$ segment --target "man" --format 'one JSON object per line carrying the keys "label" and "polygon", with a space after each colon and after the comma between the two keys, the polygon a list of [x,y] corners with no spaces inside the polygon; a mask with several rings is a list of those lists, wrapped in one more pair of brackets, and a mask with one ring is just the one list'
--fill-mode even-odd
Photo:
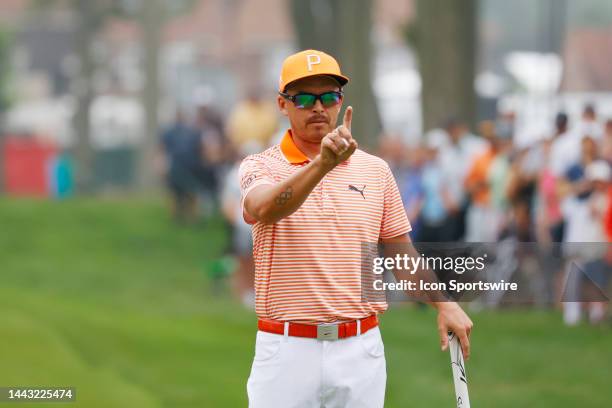
{"label": "man", "polygon": [[228,120],[228,135],[233,144],[235,149],[239,150],[244,145],[248,143],[257,143],[264,147],[270,146],[270,140],[276,131],[278,126],[278,118],[275,106],[270,102],[262,98],[262,93],[259,87],[253,87],[247,91],[247,99],[238,104],[231,113]]}
{"label": "man", "polygon": [[202,166],[202,158],[200,154],[202,147],[200,137],[197,131],[186,124],[185,118],[181,112],[177,112],[175,122],[162,133],[161,140],[161,146],[167,158],[168,166],[166,178],[172,194],[172,212],[176,222],[194,222],[196,218],[196,201],[197,193],[200,188],[200,180],[199,176]]}
{"label": "man", "polygon": [[[383,407],[387,371],[377,315],[387,310],[386,302],[363,302],[360,286],[361,268],[360,244],[379,241],[411,247],[408,235],[410,227],[391,171],[385,162],[358,149],[351,132],[352,107],[347,107],[342,126],[335,127],[343,99],[342,88],[348,81],[333,58],[319,51],[307,50],[288,57],[283,64],[279,85],[278,108],[289,120],[291,126],[280,143],[259,154],[246,157],[240,168],[244,220],[253,224],[256,302],[256,311],[259,317],[255,356],[247,387],[250,407]],[[433,303],[438,310],[438,326],[443,349],[447,348],[447,331],[453,331],[460,336],[466,358],[469,353],[469,334],[473,324],[457,304]]]}
{"label": "man", "polygon": [[580,145],[583,135],[578,133],[569,131],[568,116],[563,112],[559,112],[555,119],[555,132],[552,143],[550,157],[550,167],[553,173],[557,177],[564,177],[568,169],[580,161],[580,153],[581,149]]}
{"label": "man", "polygon": [[423,202],[420,214],[421,227],[420,234],[416,236],[416,240],[422,242],[439,242],[452,241],[449,229],[449,224],[447,217],[455,205],[453,199],[450,195],[447,180],[444,176],[443,170],[439,160],[439,149],[440,145],[439,140],[431,139],[426,142],[425,152],[426,158],[422,173]]}
{"label": "man", "polygon": [[510,170],[509,165],[508,155],[512,146],[511,134],[498,131],[493,121],[482,121],[480,125],[480,131],[482,135],[489,144],[488,149],[474,160],[467,174],[465,181],[466,190],[471,196],[470,204],[466,216],[466,242],[497,242],[504,227],[504,215],[508,174]]}
{"label": "man", "polygon": [[486,150],[487,144],[482,138],[471,134],[467,125],[461,119],[451,117],[445,122],[444,130],[440,133],[436,130],[429,132],[426,138],[429,142],[433,142],[439,146],[438,162],[441,168],[448,191],[448,215],[444,223],[445,240],[452,241],[464,240],[466,232],[466,215],[469,201],[464,186],[465,179],[470,168],[470,164],[474,162],[475,158]]}
{"label": "man", "polygon": [[583,109],[581,118],[577,122],[573,131],[579,138],[588,136],[591,137],[597,141],[601,140],[604,133],[604,126],[599,121],[594,104],[586,103]]}

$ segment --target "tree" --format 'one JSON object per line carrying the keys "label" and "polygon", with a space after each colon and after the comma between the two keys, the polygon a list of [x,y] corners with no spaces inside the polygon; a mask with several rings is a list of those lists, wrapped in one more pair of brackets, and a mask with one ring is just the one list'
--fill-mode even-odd
{"label": "tree", "polygon": [[477,41],[476,29],[478,0],[417,0],[417,18],[408,32],[408,39],[417,50],[422,84],[423,129],[430,129],[438,126],[450,116],[454,116],[474,125],[476,116],[476,97],[474,87]]}
{"label": "tree", "polygon": [[345,107],[349,104],[354,106],[353,129],[354,137],[364,146],[375,148],[382,125],[371,83],[372,48],[371,43],[371,20],[372,0],[291,0],[291,12],[300,49],[317,49],[328,53],[338,59],[344,72],[352,79],[346,88]]}
{"label": "tree", "polygon": [[154,158],[157,142],[157,136],[159,124],[158,113],[160,96],[159,75],[159,52],[161,45],[161,31],[166,13],[165,6],[162,0],[150,0],[141,8],[140,17],[143,38],[142,45],[143,56],[142,63],[144,74],[144,86],[141,93],[142,103],[145,113],[144,134],[138,168],[138,181],[141,188],[148,188],[154,185],[155,180],[150,164]]}
{"label": "tree", "polygon": [[74,0],[73,5],[76,16],[77,25],[76,36],[76,48],[79,64],[78,75],[73,86],[73,91],[76,97],[76,109],[73,119],[73,125],[76,136],[75,154],[76,164],[75,183],[77,191],[86,192],[91,190],[93,179],[93,156],[90,133],[90,110],[94,95],[92,83],[96,67],[92,52],[92,46],[95,36],[102,26],[109,9],[108,2],[92,2],[85,0]]}
{"label": "tree", "polygon": [[144,124],[144,132],[138,162],[138,173],[137,178],[139,186],[144,189],[150,188],[155,185],[156,180],[150,164],[154,158],[158,139],[160,90],[159,75],[160,53],[163,28],[168,18],[184,13],[192,8],[195,0],[151,0],[131,2],[122,0],[124,4],[123,13],[137,18],[140,24],[142,36],[142,68],[144,75],[144,85],[141,92],[141,102],[145,113]]}
{"label": "tree", "polygon": [[90,139],[90,110],[93,97],[92,80],[96,68],[91,53],[92,45],[96,35],[110,17],[117,16],[138,17],[142,31],[142,64],[144,75],[144,84],[141,94],[142,105],[145,113],[144,132],[139,158],[138,180],[141,187],[150,187],[153,179],[147,165],[151,160],[154,153],[158,121],[159,89],[159,53],[161,33],[165,16],[164,0],[152,0],[136,2],[126,2],[122,0],[106,0],[93,2],[86,0],[73,0],[78,17],[77,48],[80,64],[80,76],[76,93],[78,102],[74,120],[74,126],[77,133],[76,156],[78,165],[77,184],[81,191],[91,188],[93,163]]}

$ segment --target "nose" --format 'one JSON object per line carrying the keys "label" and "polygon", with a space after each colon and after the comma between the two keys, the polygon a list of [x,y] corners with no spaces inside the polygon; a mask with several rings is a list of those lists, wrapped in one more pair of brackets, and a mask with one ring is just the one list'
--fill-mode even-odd
{"label": "nose", "polygon": [[323,113],[325,109],[322,103],[318,98],[315,102],[315,103],[312,108],[312,112],[315,113]]}

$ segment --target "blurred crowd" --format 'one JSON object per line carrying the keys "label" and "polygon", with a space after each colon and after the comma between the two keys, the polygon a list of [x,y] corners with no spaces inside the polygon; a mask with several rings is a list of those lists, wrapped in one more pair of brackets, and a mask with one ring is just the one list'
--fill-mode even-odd
{"label": "blurred crowd", "polygon": [[407,212],[413,224],[413,237],[416,241],[433,242],[463,241],[470,242],[495,242],[511,235],[521,242],[606,242],[612,232],[610,222],[610,164],[612,160],[612,120],[602,123],[598,120],[594,106],[587,105],[581,119],[571,127],[567,113],[559,112],[555,118],[554,131],[527,147],[514,146],[515,115],[511,112],[502,114],[496,120],[479,122],[477,134],[472,134],[466,124],[457,119],[449,119],[442,128],[428,132],[419,146],[405,146],[399,138],[383,137],[381,141],[380,154],[394,170]]}
{"label": "blurred crowd", "polygon": [[[480,122],[474,132],[459,118],[449,118],[440,128],[427,131],[419,144],[408,144],[400,137],[381,135],[377,155],[386,160],[395,175],[412,228],[412,239],[417,242],[501,242],[538,243],[537,248],[548,248],[544,261],[540,262],[544,285],[542,296],[549,305],[560,299],[560,291],[582,292],[585,280],[605,291],[609,281],[612,253],[606,249],[612,235],[612,198],[611,177],[612,151],[612,119],[598,118],[596,106],[585,105],[581,117],[571,120],[565,112],[559,112],[551,125],[554,130],[527,146],[515,146],[516,115],[512,112],[501,113],[496,119]],[[237,172],[241,159],[278,142],[283,131],[273,99],[260,99],[261,92],[254,90],[228,114],[226,124],[212,106],[198,106],[194,121],[187,121],[182,113],[162,134],[161,145],[166,157],[166,179],[173,198],[173,214],[179,222],[193,222],[200,213],[213,214],[220,210],[231,230],[231,247],[227,249],[237,261],[233,280],[235,294],[247,305],[253,305],[253,274],[251,230],[242,220]],[[576,324],[585,310],[594,324],[605,318],[605,303],[598,301],[584,305],[579,302],[564,302],[564,313],[567,324]],[[571,243],[601,243],[606,251],[571,250]],[[578,263],[585,274],[570,274],[567,268]]]}
{"label": "blurred crowd", "polygon": [[612,198],[611,177],[612,151],[612,118],[605,121],[598,118],[595,105],[586,105],[580,118],[572,124],[566,112],[559,112],[554,119],[554,130],[525,148],[514,145],[516,115],[512,112],[501,113],[496,120],[479,122],[477,134],[471,133],[469,127],[459,119],[451,118],[440,128],[428,132],[418,146],[405,146],[399,138],[382,137],[379,154],[392,166],[410,220],[413,226],[412,237],[418,242],[525,243],[514,248],[530,248],[529,254],[513,252],[519,262],[515,270],[521,270],[521,264],[536,264],[536,273],[530,278],[542,284],[534,284],[534,302],[549,305],[563,298],[564,319],[568,325],[576,325],[585,311],[593,324],[604,320],[612,258],[608,243],[612,237]]}

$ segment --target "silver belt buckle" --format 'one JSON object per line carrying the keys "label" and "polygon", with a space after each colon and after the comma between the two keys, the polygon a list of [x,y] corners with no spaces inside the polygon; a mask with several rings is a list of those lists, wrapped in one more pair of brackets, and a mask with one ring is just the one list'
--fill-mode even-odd
{"label": "silver belt buckle", "polygon": [[338,324],[322,324],[317,326],[317,339],[322,340],[338,340]]}

